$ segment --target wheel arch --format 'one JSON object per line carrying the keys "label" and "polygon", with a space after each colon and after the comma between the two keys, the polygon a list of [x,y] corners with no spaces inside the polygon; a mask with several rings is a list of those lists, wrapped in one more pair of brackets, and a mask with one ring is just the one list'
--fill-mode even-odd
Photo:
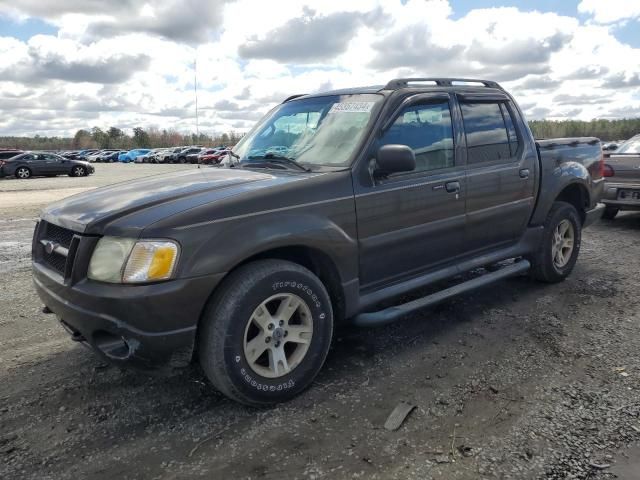
{"label": "wheel arch", "polygon": [[581,219],[582,223],[584,223],[587,209],[589,208],[590,202],[590,196],[586,186],[581,183],[573,182],[564,187],[556,197],[555,196],[554,202],[561,201],[571,204],[576,208]]}
{"label": "wheel arch", "polygon": [[578,212],[582,223],[586,220],[586,211],[590,208],[591,202],[591,198],[587,181],[583,178],[577,177],[567,181],[566,177],[554,178],[549,176],[543,179],[543,186],[539,194],[537,203],[530,222],[530,226],[538,226],[543,224],[554,203],[558,201],[563,201],[574,206]]}
{"label": "wheel arch", "polygon": [[[269,259],[288,261],[297,264],[306,268],[316,275],[325,286],[332,301],[335,321],[338,321],[344,317],[345,307],[345,294],[342,284],[342,277],[334,259],[327,253],[317,248],[302,244],[293,244],[268,248],[253,254],[235,262],[220,281],[220,285],[234,272],[243,266],[255,261]],[[218,284],[212,291],[206,303],[212,298],[219,286]]]}
{"label": "wheel arch", "polygon": [[202,323],[207,311],[207,307],[221,285],[233,272],[250,263],[261,260],[270,259],[288,261],[305,267],[318,277],[325,287],[331,300],[335,323],[338,324],[344,320],[347,300],[337,265],[331,256],[319,249],[305,245],[289,245],[266,249],[243,259],[235,264],[212,290],[204,304],[200,313],[195,334],[192,355],[192,361],[196,359]]}

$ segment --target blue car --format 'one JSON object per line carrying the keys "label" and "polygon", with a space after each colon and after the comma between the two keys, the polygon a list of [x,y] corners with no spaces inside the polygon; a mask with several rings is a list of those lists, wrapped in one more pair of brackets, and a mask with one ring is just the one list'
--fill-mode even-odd
{"label": "blue car", "polygon": [[134,162],[137,157],[148,153],[152,150],[148,149],[134,149],[124,153],[118,154],[118,161],[125,163]]}

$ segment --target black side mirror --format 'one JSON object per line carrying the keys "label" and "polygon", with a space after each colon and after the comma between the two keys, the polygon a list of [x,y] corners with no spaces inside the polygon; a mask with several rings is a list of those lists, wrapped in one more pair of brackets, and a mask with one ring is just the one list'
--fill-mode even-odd
{"label": "black side mirror", "polygon": [[382,176],[400,172],[407,172],[415,170],[416,164],[415,154],[411,148],[405,145],[393,144],[388,144],[379,148],[376,157],[376,165],[375,174]]}

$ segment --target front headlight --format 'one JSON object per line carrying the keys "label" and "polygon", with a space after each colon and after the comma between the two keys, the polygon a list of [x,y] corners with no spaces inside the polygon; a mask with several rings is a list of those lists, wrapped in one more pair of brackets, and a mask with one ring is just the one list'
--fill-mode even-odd
{"label": "front headlight", "polygon": [[151,241],[140,241],[133,247],[123,274],[123,282],[128,283],[150,282],[169,279],[172,275],[177,262],[178,252],[178,245],[171,241],[166,241],[155,240]]}
{"label": "front headlight", "polygon": [[145,240],[137,241],[133,239],[113,237],[104,237],[99,240],[90,262],[88,273],[89,279],[112,283],[143,283],[169,279],[173,275],[179,253],[179,247],[175,242],[168,240]]}
{"label": "front headlight", "polygon": [[88,271],[88,278],[95,280],[112,283],[121,283],[123,268],[132,249],[136,242],[135,239],[112,237],[102,237],[98,242],[91,258]]}

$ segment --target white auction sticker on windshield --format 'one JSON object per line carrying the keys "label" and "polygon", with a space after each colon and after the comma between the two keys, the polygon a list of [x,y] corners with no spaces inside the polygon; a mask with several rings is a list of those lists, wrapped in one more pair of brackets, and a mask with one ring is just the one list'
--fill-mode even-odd
{"label": "white auction sticker on windshield", "polygon": [[370,112],[375,102],[345,102],[341,103],[337,103],[333,104],[333,105],[328,113],[366,113]]}

